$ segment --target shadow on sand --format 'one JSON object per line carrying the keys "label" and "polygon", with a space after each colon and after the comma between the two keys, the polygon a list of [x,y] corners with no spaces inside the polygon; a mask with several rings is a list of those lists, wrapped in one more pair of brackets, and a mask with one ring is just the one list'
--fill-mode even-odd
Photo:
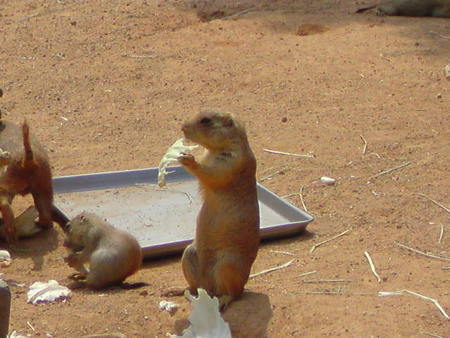
{"label": "shadow on sand", "polygon": [[[223,319],[229,324],[233,338],[262,338],[267,336],[267,329],[273,314],[269,298],[266,294],[251,292],[245,292],[239,300],[232,302],[222,315]],[[174,330],[179,336],[189,325],[188,317],[175,321]]]}

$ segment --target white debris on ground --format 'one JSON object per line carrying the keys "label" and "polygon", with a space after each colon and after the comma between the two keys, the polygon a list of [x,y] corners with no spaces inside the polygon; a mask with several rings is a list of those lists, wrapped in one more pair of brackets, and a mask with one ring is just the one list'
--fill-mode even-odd
{"label": "white debris on ground", "polygon": [[9,338],[26,338],[26,336],[21,335],[21,334],[14,330],[6,337]]}
{"label": "white debris on ground", "polygon": [[175,314],[179,307],[179,305],[173,302],[163,300],[163,301],[160,302],[159,305],[160,310],[163,310],[168,312],[172,315]]}
{"label": "white debris on ground", "polygon": [[177,158],[182,154],[190,151],[198,147],[197,145],[192,146],[188,146],[184,144],[185,139],[181,138],[176,141],[173,145],[169,147],[167,151],[162,158],[159,164],[158,179],[158,186],[162,187],[166,186],[166,182],[165,177],[168,173],[166,170],[167,166],[171,163],[177,161]]}
{"label": "white debris on ground", "polygon": [[6,267],[11,265],[12,261],[10,254],[7,250],[0,250],[0,267]]}
{"label": "white debris on ground", "polygon": [[189,317],[189,321],[191,324],[188,328],[184,330],[182,336],[170,335],[173,338],[232,338],[229,324],[224,321],[219,311],[219,300],[215,297],[211,298],[204,289],[198,289],[198,298],[188,295],[192,305],[192,311]]}
{"label": "white debris on ground", "polygon": [[11,160],[11,155],[8,151],[4,151],[1,147],[0,150],[0,174],[4,174],[6,171]]}
{"label": "white debris on ground", "polygon": [[28,298],[27,302],[34,304],[41,302],[52,302],[68,298],[71,296],[71,291],[66,287],[58,284],[58,282],[54,280],[49,280],[47,283],[43,282],[36,282],[31,285],[29,290],[27,294]]}
{"label": "white debris on ground", "polygon": [[325,176],[322,176],[320,179],[321,182],[327,185],[331,185],[335,184],[336,180],[336,179]]}

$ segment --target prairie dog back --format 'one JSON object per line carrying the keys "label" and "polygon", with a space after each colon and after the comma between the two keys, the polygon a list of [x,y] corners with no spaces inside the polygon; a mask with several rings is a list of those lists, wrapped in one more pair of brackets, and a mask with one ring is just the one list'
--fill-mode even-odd
{"label": "prairie dog back", "polygon": [[[142,252],[139,244],[135,238],[130,234],[115,228],[95,214],[89,213],[82,213],[74,218],[67,224],[68,230],[64,244],[70,251],[66,260],[69,266],[73,267],[86,276],[86,284],[90,287],[97,289],[122,282],[129,276],[139,270],[142,262]],[[89,264],[89,269],[84,268],[84,264]]]}

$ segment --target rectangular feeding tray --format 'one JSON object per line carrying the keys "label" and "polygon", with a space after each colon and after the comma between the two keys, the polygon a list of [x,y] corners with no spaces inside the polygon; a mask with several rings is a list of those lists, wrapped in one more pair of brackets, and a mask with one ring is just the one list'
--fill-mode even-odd
{"label": "rectangular feeding tray", "polygon": [[[183,167],[168,167],[167,188],[162,189],[157,186],[158,168],[141,169],[67,176],[53,178],[56,211],[67,221],[85,210],[94,213],[105,219],[116,227],[129,232],[137,238],[143,250],[144,258],[155,257],[181,252],[192,241],[195,232],[196,218],[202,203],[196,178],[185,171]],[[312,216],[288,203],[258,183],[258,197],[260,208],[260,223],[261,235],[263,239],[282,237],[302,233],[306,228],[307,224],[313,220]]]}

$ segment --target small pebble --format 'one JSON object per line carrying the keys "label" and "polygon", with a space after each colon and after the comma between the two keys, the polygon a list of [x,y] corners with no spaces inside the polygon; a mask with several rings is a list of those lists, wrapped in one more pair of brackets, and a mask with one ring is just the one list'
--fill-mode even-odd
{"label": "small pebble", "polygon": [[334,185],[336,181],[335,179],[325,176],[324,176],[320,178],[321,182],[327,185]]}

